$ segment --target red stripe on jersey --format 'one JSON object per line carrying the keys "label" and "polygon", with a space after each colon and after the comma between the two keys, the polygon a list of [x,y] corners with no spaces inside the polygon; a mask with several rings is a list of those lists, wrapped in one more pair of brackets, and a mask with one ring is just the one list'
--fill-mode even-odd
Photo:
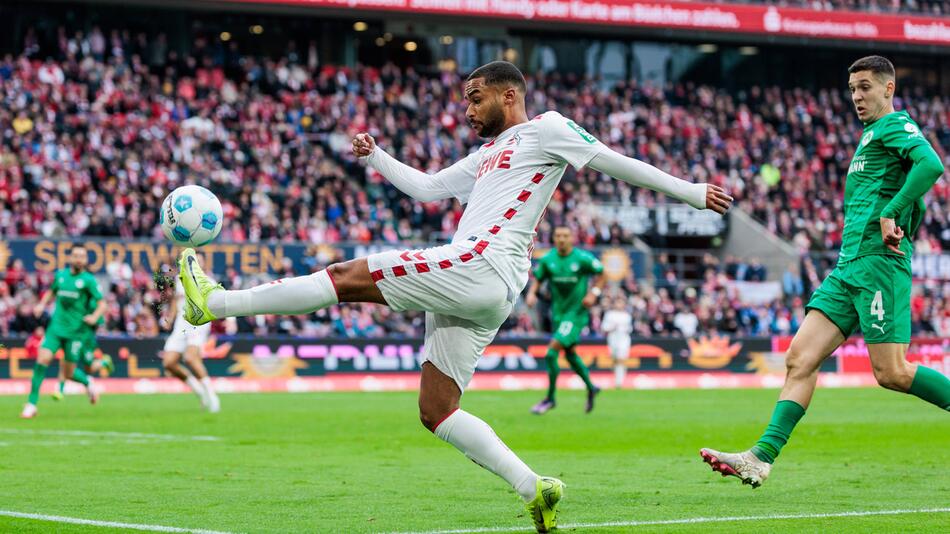
{"label": "red stripe on jersey", "polygon": [[392,267],[393,273],[396,277],[404,276],[408,273],[407,272],[404,266],[400,265],[399,265]]}
{"label": "red stripe on jersey", "polygon": [[442,269],[448,269],[452,267],[452,263],[451,260],[445,259],[447,260],[441,260],[438,264],[439,268]]}
{"label": "red stripe on jersey", "polygon": [[425,263],[416,263],[415,266],[417,273],[425,273],[430,271],[429,266]]}
{"label": "red stripe on jersey", "polygon": [[538,173],[532,178],[532,182],[536,184],[539,183],[544,178],[544,174],[540,173]]}
{"label": "red stripe on jersey", "polygon": [[470,252],[462,254],[459,258],[459,260],[463,262],[467,262],[473,259],[474,258],[474,254]]}
{"label": "red stripe on jersey", "polygon": [[375,270],[370,273],[372,278],[374,282],[378,282],[380,280],[384,278],[384,276],[382,270]]}
{"label": "red stripe on jersey", "polygon": [[494,225],[489,231],[489,233],[493,234],[493,235],[498,233],[500,231],[501,227],[497,225]]}
{"label": "red stripe on jersey", "polygon": [[475,246],[473,250],[478,254],[482,254],[482,253],[489,244],[489,242],[485,240],[483,240],[478,242]]}
{"label": "red stripe on jersey", "polygon": [[509,208],[504,215],[505,218],[510,220],[517,212],[514,208]]}
{"label": "red stripe on jersey", "polygon": [[531,192],[526,190],[524,190],[518,195],[517,199],[521,202],[525,201],[531,196]]}

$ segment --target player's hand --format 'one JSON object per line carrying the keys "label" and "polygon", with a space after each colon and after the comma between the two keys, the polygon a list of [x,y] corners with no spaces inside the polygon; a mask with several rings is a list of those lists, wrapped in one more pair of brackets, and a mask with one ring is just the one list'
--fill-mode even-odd
{"label": "player's hand", "polygon": [[92,314],[90,314],[83,317],[83,321],[86,325],[93,326],[97,321],[99,319]]}
{"label": "player's hand", "polygon": [[597,297],[592,293],[588,292],[582,301],[582,305],[586,308],[592,307],[596,302]]}
{"label": "player's hand", "polygon": [[534,308],[536,306],[537,302],[537,295],[533,293],[529,293],[526,295],[525,302],[526,306],[530,308]]}
{"label": "player's hand", "polygon": [[353,154],[357,157],[365,157],[370,155],[376,147],[373,137],[365,133],[360,133],[355,136],[352,142],[353,149]]}
{"label": "player's hand", "polygon": [[722,215],[726,213],[730,208],[734,199],[727,194],[725,190],[718,186],[711,184],[706,184],[706,208],[714,211]]}
{"label": "player's hand", "polygon": [[881,217],[880,220],[880,224],[883,242],[889,250],[903,256],[906,254],[898,248],[904,235],[903,230],[897,225],[894,219]]}

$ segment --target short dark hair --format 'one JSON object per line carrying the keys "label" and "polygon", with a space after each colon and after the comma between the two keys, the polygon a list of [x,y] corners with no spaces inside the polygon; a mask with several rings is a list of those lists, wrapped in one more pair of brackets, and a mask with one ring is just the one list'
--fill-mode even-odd
{"label": "short dark hair", "polygon": [[77,248],[86,250],[88,253],[88,250],[84,243],[74,243],[69,247],[69,251],[67,251],[71,254]]}
{"label": "short dark hair", "polygon": [[895,79],[896,75],[895,67],[887,58],[877,55],[873,55],[857,59],[848,69],[848,74],[864,71],[870,71],[875,75],[882,79]]}
{"label": "short dark hair", "polygon": [[486,85],[514,85],[523,92],[526,92],[526,82],[524,76],[518,68],[510,62],[502,61],[495,61],[484,65],[476,69],[469,75],[467,79],[484,78]]}

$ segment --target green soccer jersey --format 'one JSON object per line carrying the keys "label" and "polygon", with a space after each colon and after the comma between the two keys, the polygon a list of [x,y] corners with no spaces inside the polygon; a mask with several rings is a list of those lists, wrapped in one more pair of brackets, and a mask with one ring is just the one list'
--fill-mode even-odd
{"label": "green soccer jersey", "polygon": [[575,248],[567,256],[561,256],[555,248],[540,259],[534,271],[535,276],[539,282],[548,281],[552,297],[551,313],[555,319],[566,316],[587,317],[588,313],[582,302],[588,290],[590,276],[599,274],[604,270],[601,262],[591,253]]}
{"label": "green soccer jersey", "polygon": [[[866,124],[848,170],[844,201],[845,220],[839,257],[839,265],[862,256],[876,254],[898,255],[887,248],[882,239],[879,219],[884,209],[905,183],[908,172],[913,164],[910,154],[913,149],[923,146],[933,150],[917,125],[904,110],[888,114],[873,122]],[[905,231],[905,238],[901,241],[900,248],[909,260],[913,250],[913,237],[923,217],[924,205],[922,198],[918,199],[894,217],[896,224]]]}
{"label": "green soccer jersey", "polygon": [[86,334],[89,328],[82,319],[91,312],[102,297],[98,283],[92,274],[84,271],[76,275],[67,267],[56,272],[51,289],[54,293],[56,298],[56,306],[51,318],[49,329],[50,333],[63,337],[76,337]]}

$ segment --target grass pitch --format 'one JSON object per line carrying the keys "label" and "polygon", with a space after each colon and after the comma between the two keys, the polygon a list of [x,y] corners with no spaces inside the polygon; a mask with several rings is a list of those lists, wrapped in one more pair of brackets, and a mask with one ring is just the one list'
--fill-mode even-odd
{"label": "grass pitch", "polygon": [[[99,406],[90,406],[82,395],[57,403],[44,396],[36,421],[16,419],[24,398],[0,397],[0,510],[126,523],[235,532],[378,532],[530,528],[519,499],[507,485],[430,434],[418,423],[414,393],[333,393],[222,395],[222,413],[213,416],[200,411],[194,396],[105,396]],[[764,487],[755,490],[712,473],[697,454],[703,445],[732,451],[750,446],[766,425],[776,398],[775,390],[605,391],[594,413],[585,416],[581,391],[560,391],[558,408],[541,418],[528,413],[539,392],[470,392],[464,396],[463,408],[483,418],[536,472],[561,477],[568,485],[561,515],[562,526],[619,522],[629,525],[567,528],[561,531],[626,532],[947,532],[950,512],[844,517],[809,517],[694,524],[630,525],[635,522],[733,516],[803,515],[950,508],[950,418],[947,413],[912,397],[876,389],[820,390]],[[117,532],[121,529],[0,516],[0,532]]]}

